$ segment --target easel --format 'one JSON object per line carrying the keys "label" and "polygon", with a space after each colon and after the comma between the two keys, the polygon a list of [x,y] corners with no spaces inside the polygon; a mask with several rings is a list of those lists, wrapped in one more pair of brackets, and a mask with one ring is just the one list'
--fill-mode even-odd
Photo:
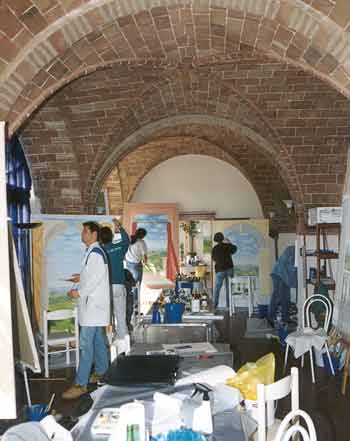
{"label": "easel", "polygon": [[28,366],[24,363],[20,363],[20,367],[21,366],[24,378],[25,387],[27,399],[28,406],[30,406],[32,405],[30,391],[28,378],[27,371]]}
{"label": "easel", "polygon": [[29,315],[25,297],[24,289],[21,276],[14,243],[10,227],[9,229],[10,266],[13,273],[13,284],[12,289],[15,294],[16,319],[18,330],[19,351],[17,364],[21,367],[23,373],[28,405],[31,406],[31,400],[27,369],[31,370],[35,373],[40,373],[41,371],[38,354],[36,348]]}

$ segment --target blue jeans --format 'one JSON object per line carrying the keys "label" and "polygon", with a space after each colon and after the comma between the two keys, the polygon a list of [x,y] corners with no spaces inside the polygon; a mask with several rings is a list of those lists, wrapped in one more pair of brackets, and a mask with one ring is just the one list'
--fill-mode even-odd
{"label": "blue jeans", "polygon": [[[126,261],[126,266],[127,268],[131,273],[137,285],[138,281],[141,285],[143,274],[143,265],[140,261],[140,263],[134,263]],[[134,297],[134,305],[139,298],[139,294],[137,286],[132,288],[132,292]]]}
{"label": "blue jeans", "polygon": [[94,364],[96,373],[99,375],[104,375],[108,368],[108,355],[106,335],[104,327],[82,326],[80,329],[79,346],[80,344],[80,360],[78,370],[76,374],[75,383],[82,386],[86,386],[88,384],[93,362]]}
{"label": "blue jeans", "polygon": [[233,277],[234,273],[233,268],[220,272],[216,272],[214,291],[214,307],[216,308],[218,307],[220,292],[221,288],[225,279],[226,297],[226,306],[229,307],[229,278]]}
{"label": "blue jeans", "polygon": [[271,274],[273,285],[273,292],[270,301],[269,316],[271,320],[275,320],[277,311],[279,305],[281,305],[282,315],[282,321],[286,323],[289,319],[290,292],[290,288],[286,285],[280,277]]}
{"label": "blue jeans", "polygon": [[126,261],[126,266],[127,268],[131,273],[135,281],[135,283],[140,282],[141,284],[143,273],[143,265],[140,261],[140,263],[134,263]]}

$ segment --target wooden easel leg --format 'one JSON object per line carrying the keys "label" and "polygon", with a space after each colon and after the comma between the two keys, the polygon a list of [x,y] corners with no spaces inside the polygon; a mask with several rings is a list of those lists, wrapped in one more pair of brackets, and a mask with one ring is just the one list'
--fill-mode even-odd
{"label": "wooden easel leg", "polygon": [[28,406],[32,406],[32,404],[31,400],[29,384],[28,379],[26,367],[22,365],[23,372],[25,385],[26,392],[27,398]]}
{"label": "wooden easel leg", "polygon": [[345,395],[346,393],[346,389],[348,376],[348,372],[350,360],[350,349],[346,349],[346,355],[345,362],[343,370],[343,374],[341,391],[342,395]]}

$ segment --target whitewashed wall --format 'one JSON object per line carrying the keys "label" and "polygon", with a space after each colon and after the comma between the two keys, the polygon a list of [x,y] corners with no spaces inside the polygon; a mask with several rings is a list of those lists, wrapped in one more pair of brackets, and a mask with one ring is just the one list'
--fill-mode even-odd
{"label": "whitewashed wall", "polygon": [[132,202],[167,203],[178,203],[180,211],[215,211],[218,217],[234,218],[239,217],[262,218],[262,207],[252,186],[239,170],[223,161],[206,156],[198,155],[186,155],[170,159],[160,164],[149,172],[140,183],[134,194]]}

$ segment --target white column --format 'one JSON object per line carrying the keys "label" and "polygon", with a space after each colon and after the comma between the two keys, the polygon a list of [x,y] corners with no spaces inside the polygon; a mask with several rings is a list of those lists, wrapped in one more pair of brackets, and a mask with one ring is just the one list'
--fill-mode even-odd
{"label": "white column", "polygon": [[6,180],[5,167],[5,123],[0,121],[0,263],[0,289],[1,297],[0,320],[0,344],[1,364],[0,387],[0,419],[9,419],[16,418],[16,406],[15,385],[14,366],[13,345],[12,328],[11,305],[11,297],[9,271],[9,250],[8,237],[7,214]]}

